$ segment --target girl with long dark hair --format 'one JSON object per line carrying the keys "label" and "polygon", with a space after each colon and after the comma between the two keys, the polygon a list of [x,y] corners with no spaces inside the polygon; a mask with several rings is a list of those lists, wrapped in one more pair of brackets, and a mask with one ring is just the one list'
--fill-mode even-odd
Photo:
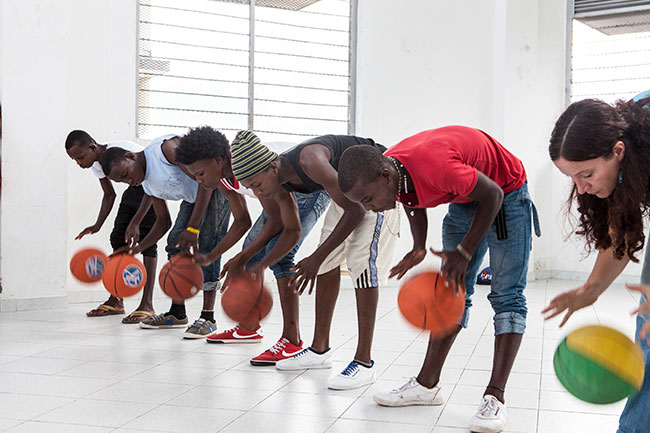
{"label": "girl with long dark hair", "polygon": [[[574,181],[568,204],[576,203],[579,216],[576,234],[585,238],[587,251],[598,250],[598,257],[588,279],[581,287],[564,293],[553,299],[543,313],[548,313],[546,320],[567,311],[559,326],[564,324],[575,311],[593,304],[621,273],[630,261],[638,262],[638,256],[645,244],[644,221],[648,216],[650,205],[650,97],[628,101],[618,101],[614,106],[594,98],[572,103],[557,120],[550,141],[549,152],[555,166]],[[650,323],[647,319],[650,311],[650,254],[646,251],[641,278],[641,285],[626,285],[629,289],[641,292],[641,304],[638,310],[636,336],[641,345],[646,360],[645,377],[641,391],[633,398],[629,399],[620,418],[618,433],[649,433],[650,427]]]}

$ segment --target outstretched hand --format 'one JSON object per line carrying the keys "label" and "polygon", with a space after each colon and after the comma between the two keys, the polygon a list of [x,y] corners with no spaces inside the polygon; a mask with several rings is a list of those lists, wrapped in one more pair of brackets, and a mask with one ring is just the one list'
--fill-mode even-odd
{"label": "outstretched hand", "polygon": [[426,249],[414,249],[405,255],[403,259],[395,266],[390,270],[389,278],[396,276],[398,280],[402,278],[409,270],[423,261],[426,255]]}
{"label": "outstretched hand", "polygon": [[291,269],[296,272],[295,276],[291,279],[290,286],[298,295],[302,295],[305,289],[309,286],[308,294],[312,293],[317,275],[321,264],[321,260],[313,255],[301,260]]}
{"label": "outstretched hand", "polygon": [[547,307],[542,312],[542,314],[547,314],[544,319],[548,320],[566,311],[566,313],[559,325],[560,328],[565,324],[574,312],[578,310],[593,304],[597,300],[598,296],[594,291],[589,289],[586,284],[574,290],[565,292],[553,298]]}

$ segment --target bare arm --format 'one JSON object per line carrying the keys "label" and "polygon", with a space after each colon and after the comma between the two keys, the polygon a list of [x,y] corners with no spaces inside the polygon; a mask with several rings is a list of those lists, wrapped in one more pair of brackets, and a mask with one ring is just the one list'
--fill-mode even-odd
{"label": "bare arm", "polygon": [[232,247],[251,227],[251,220],[246,203],[245,199],[241,194],[227,189],[219,184],[218,189],[225,195],[229,202],[231,212],[234,218],[233,224],[232,224],[223,238],[205,258],[205,260],[201,260],[201,254],[195,255],[198,264],[205,265],[213,262]]}
{"label": "bare arm", "polygon": [[343,209],[343,215],[329,235],[310,256],[302,260],[295,266],[296,276],[292,284],[296,292],[301,294],[308,285],[310,294],[312,291],[320,266],[331,252],[346,239],[364,218],[365,212],[361,204],[350,201],[341,191],[338,184],[338,174],[330,163],[330,151],[322,145],[313,145],[303,149],[300,155],[300,166],[309,178],[323,186],[337,205]]}
{"label": "bare arm", "polygon": [[409,223],[413,239],[413,249],[395,266],[390,271],[389,277],[397,276],[398,281],[407,273],[406,272],[421,262],[426,255],[426,238],[428,227],[428,219],[426,209],[413,209],[404,207]]}
{"label": "bare arm", "polygon": [[282,226],[282,232],[274,246],[261,261],[259,267],[263,269],[276,263],[292,250],[291,249],[299,242],[302,233],[296,199],[294,195],[286,191],[282,190],[276,195],[275,200],[279,208],[280,217]]}
{"label": "bare arm", "polygon": [[[461,243],[466,252],[472,255],[490,228],[503,202],[503,190],[493,181],[482,173],[478,172],[477,184],[467,197],[478,204],[469,229]],[[444,260],[442,272],[448,282],[458,291],[458,287],[463,287],[469,259],[457,249],[445,251],[431,251]]]}
{"label": "bare arm", "polygon": [[576,289],[561,294],[554,298],[542,312],[542,314],[548,313],[545,318],[547,320],[560,314],[565,311],[567,311],[559,326],[563,326],[574,312],[578,310],[593,304],[598,298],[613,282],[624,270],[630,259],[626,256],[621,259],[616,259],[613,252],[614,248],[611,247],[604,250],[600,250],[593,268],[587,280],[584,285]]}
{"label": "bare arm", "polygon": [[131,253],[134,254],[140,253],[159,241],[166,232],[170,229],[172,224],[168,208],[165,201],[158,198],[145,195],[145,197],[149,197],[152,202],[156,216],[156,220],[148,234],[136,246],[131,249]]}

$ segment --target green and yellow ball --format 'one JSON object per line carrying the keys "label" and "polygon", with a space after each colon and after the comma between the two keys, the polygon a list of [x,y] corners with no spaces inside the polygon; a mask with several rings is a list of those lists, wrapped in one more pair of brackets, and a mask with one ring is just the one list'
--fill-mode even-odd
{"label": "green and yellow ball", "polygon": [[571,394],[584,401],[596,404],[610,404],[634,395],[640,389],[643,382],[645,363],[641,349],[625,335],[611,328],[603,326],[586,326],[570,333],[559,345],[555,352],[554,359],[554,368],[559,381]]}

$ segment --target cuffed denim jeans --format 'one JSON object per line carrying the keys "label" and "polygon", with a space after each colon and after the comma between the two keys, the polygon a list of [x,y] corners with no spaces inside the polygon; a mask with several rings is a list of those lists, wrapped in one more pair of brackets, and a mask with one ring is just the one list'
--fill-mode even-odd
{"label": "cuffed denim jeans", "polygon": [[[493,318],[496,335],[511,333],[525,333],[527,309],[524,291],[526,284],[528,265],[532,242],[532,234],[533,222],[536,234],[540,235],[537,213],[525,183],[520,189],[505,194],[503,201],[507,230],[507,239],[501,240],[497,238],[496,224],[493,223],[485,237],[481,241],[468,264],[465,280],[466,293],[465,310],[460,323],[461,327],[467,327],[469,319],[469,310],[472,305],[472,297],[479,268],[486,253],[489,248],[490,266],[492,274],[491,289],[488,299],[495,313]],[[448,212],[443,221],[443,249],[454,250],[462,241],[470,227],[478,203],[453,203],[449,205]]]}

